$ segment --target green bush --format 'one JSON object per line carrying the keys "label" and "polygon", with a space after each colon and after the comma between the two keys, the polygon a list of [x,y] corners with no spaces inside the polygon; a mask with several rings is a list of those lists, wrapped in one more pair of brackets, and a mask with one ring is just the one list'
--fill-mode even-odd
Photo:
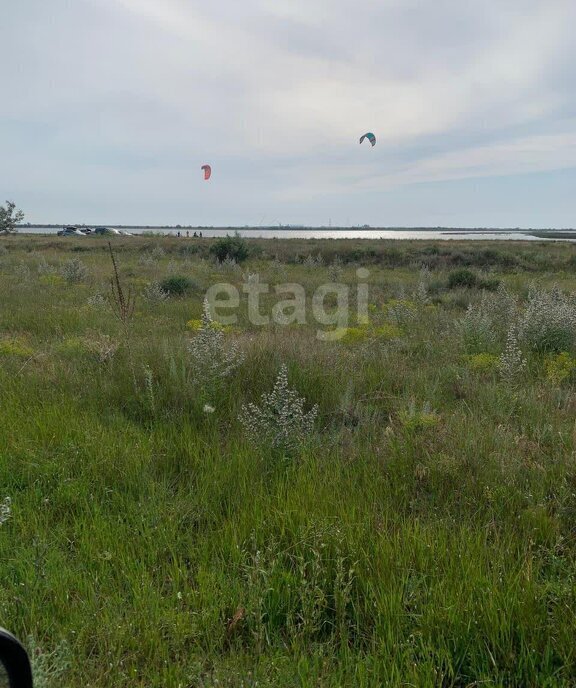
{"label": "green bush", "polygon": [[470,270],[464,268],[450,272],[448,276],[448,289],[463,288],[472,288],[478,286],[479,281],[477,275]]}
{"label": "green bush", "polygon": [[210,248],[210,253],[216,257],[219,261],[230,260],[234,260],[239,263],[247,259],[250,251],[246,242],[237,232],[234,236],[227,236],[217,240]]}
{"label": "green bush", "polygon": [[185,295],[191,292],[196,288],[196,284],[186,276],[175,275],[167,278],[160,282],[160,286],[161,290],[171,296],[180,296]]}
{"label": "green bush", "polygon": [[478,281],[477,286],[478,288],[483,289],[489,291],[497,291],[500,284],[500,280],[493,278],[488,279],[482,279]]}

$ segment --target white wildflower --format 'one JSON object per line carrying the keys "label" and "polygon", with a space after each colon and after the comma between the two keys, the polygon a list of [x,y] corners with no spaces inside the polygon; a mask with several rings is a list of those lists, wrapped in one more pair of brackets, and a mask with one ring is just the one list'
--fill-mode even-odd
{"label": "white wildflower", "polygon": [[83,262],[78,259],[72,259],[62,264],[60,271],[62,276],[70,284],[83,282],[87,279],[89,272],[87,267]]}
{"label": "white wildflower", "polygon": [[153,372],[149,365],[146,364],[143,366],[144,380],[147,400],[150,411],[155,415],[156,407],[155,398],[154,381]]}
{"label": "white wildflower", "polygon": [[244,359],[243,353],[232,343],[226,343],[224,333],[221,328],[217,327],[212,319],[207,299],[205,299],[201,327],[188,345],[188,350],[192,366],[192,382],[200,387],[206,387],[214,384],[230,375],[240,366]]}
{"label": "white wildflower", "polygon": [[4,524],[11,516],[11,497],[6,497],[0,504],[0,526]]}
{"label": "white wildflower", "polygon": [[507,333],[511,325],[517,319],[518,303],[517,297],[510,292],[503,283],[500,283],[496,292],[492,294],[484,296],[486,310],[490,313],[493,325],[496,331],[503,336]]}
{"label": "white wildflower", "polygon": [[82,340],[84,346],[91,354],[95,356],[99,363],[107,363],[111,361],[115,355],[120,345],[108,335],[99,333],[96,333],[91,336],[87,337]]}
{"label": "white wildflower", "polygon": [[150,254],[145,254],[140,257],[139,261],[138,261],[140,266],[145,267],[152,268],[158,266],[158,261]]}
{"label": "white wildflower", "polygon": [[215,412],[215,408],[212,406],[208,404],[205,404],[203,408],[204,413],[211,414]]}
{"label": "white wildflower", "polygon": [[484,297],[478,305],[469,304],[465,316],[456,322],[456,328],[459,336],[468,354],[480,353],[490,351],[494,346],[497,340],[497,335],[492,323],[492,319],[486,305]]}
{"label": "white wildflower", "polygon": [[416,301],[422,304],[427,304],[429,301],[427,286],[423,281],[419,281],[416,288],[415,297]]}
{"label": "white wildflower", "polygon": [[38,688],[47,688],[50,686],[62,685],[62,677],[69,668],[72,654],[67,641],[63,640],[51,650],[47,650],[39,646],[33,637],[29,636],[27,642],[34,680],[34,685]]}
{"label": "white wildflower", "polygon": [[146,286],[142,293],[143,298],[147,301],[152,304],[156,304],[161,303],[165,301],[169,298],[169,294],[165,291],[162,288],[158,282],[152,282]]}
{"label": "white wildflower", "polygon": [[303,262],[306,267],[314,268],[323,265],[323,258],[320,252],[319,254],[315,257],[310,254],[307,257]]}
{"label": "white wildflower", "polygon": [[41,256],[37,266],[37,270],[39,275],[46,275],[55,273],[56,269],[47,262],[43,255]]}
{"label": "white wildflower", "polygon": [[21,285],[28,283],[31,277],[31,272],[28,266],[24,263],[18,263],[14,268],[14,273],[16,282]]}
{"label": "white wildflower", "polygon": [[250,403],[243,406],[239,418],[247,433],[254,441],[267,443],[273,447],[289,449],[294,448],[313,432],[315,420],[318,412],[318,407],[314,406],[308,413],[304,412],[305,399],[298,396],[297,391],[288,388],[287,365],[282,365],[274,386],[272,392],[262,395],[260,405]]}
{"label": "white wildflower", "polygon": [[255,283],[259,283],[260,279],[260,277],[259,273],[246,272],[248,273],[242,273],[242,277],[244,281],[244,282],[253,284]]}
{"label": "white wildflower", "polygon": [[343,274],[342,262],[340,258],[336,255],[333,260],[332,264],[328,266],[328,275],[330,282],[336,283],[341,281]]}
{"label": "white wildflower", "polygon": [[396,300],[387,307],[387,316],[389,320],[400,327],[408,325],[417,318],[417,310],[409,300],[403,298]]}
{"label": "white wildflower", "polygon": [[101,310],[107,307],[108,303],[107,299],[102,295],[98,293],[88,297],[87,302],[88,306],[97,310]]}
{"label": "white wildflower", "polygon": [[286,279],[287,272],[286,271],[286,267],[279,259],[277,255],[274,260],[270,264],[272,275],[276,278],[284,280]]}
{"label": "white wildflower", "polygon": [[222,261],[216,260],[215,266],[216,270],[226,272],[240,272],[241,268],[237,261],[231,257],[227,257]]}
{"label": "white wildflower", "polygon": [[427,304],[429,300],[428,292],[430,279],[430,271],[427,265],[423,265],[420,270],[419,275],[419,280],[416,289],[415,293],[415,297],[416,301],[422,304]]}
{"label": "white wildflower", "polygon": [[520,339],[535,351],[569,351],[576,341],[576,302],[573,297],[563,294],[558,288],[554,288],[550,291],[532,288],[528,297],[528,303],[520,321],[519,332]]}
{"label": "white wildflower", "polygon": [[498,367],[501,377],[509,382],[515,381],[526,369],[527,363],[518,344],[515,328],[513,326],[509,331],[504,352],[500,355]]}

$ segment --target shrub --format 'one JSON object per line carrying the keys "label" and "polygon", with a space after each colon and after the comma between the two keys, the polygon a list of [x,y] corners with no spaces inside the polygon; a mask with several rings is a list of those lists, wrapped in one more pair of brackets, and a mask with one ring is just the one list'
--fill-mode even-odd
{"label": "shrub", "polygon": [[159,286],[161,291],[170,296],[182,296],[187,294],[194,290],[196,286],[192,280],[185,276],[177,275],[173,275],[161,281]]}
{"label": "shrub", "polygon": [[88,276],[88,268],[83,262],[78,259],[72,259],[62,265],[60,270],[62,277],[70,284],[84,282]]}
{"label": "shrub", "polygon": [[555,288],[550,291],[533,289],[529,292],[528,303],[520,321],[519,332],[520,339],[534,351],[543,352],[559,352],[573,349],[576,339],[576,301],[572,298],[563,294],[559,289]]}
{"label": "shrub", "polygon": [[152,304],[156,304],[161,303],[167,299],[169,295],[161,286],[158,282],[152,282],[145,287],[142,293],[143,298],[147,301]]}
{"label": "shrub", "polygon": [[448,281],[447,285],[449,289],[462,288],[473,288],[477,286],[479,281],[477,275],[470,270],[463,268],[450,272],[448,276]]}
{"label": "shrub", "polygon": [[90,354],[100,363],[106,363],[112,360],[119,348],[119,344],[106,334],[94,333],[94,334],[84,339],[85,349]]}
{"label": "shrub", "polygon": [[139,258],[139,265],[145,267],[152,268],[157,266],[158,262],[151,254],[145,254]]}
{"label": "shrub", "polygon": [[230,375],[240,366],[244,359],[243,353],[233,344],[227,345],[225,341],[225,334],[222,328],[216,325],[212,319],[208,303],[205,298],[201,325],[196,334],[190,342],[188,348],[191,366],[191,376],[193,384],[204,391],[208,388],[217,384]]}
{"label": "shrub", "polygon": [[497,338],[489,312],[486,309],[484,300],[479,305],[469,305],[464,317],[456,321],[456,329],[466,351],[470,354],[477,354],[492,350],[495,346]]}
{"label": "shrub", "polygon": [[108,302],[106,298],[102,295],[97,293],[87,298],[87,305],[92,308],[96,310],[100,310],[104,309],[108,306]]}
{"label": "shrub", "polygon": [[20,263],[14,267],[14,273],[15,279],[18,284],[23,285],[27,284],[30,280],[31,272],[28,266],[24,263]]}
{"label": "shrub", "polygon": [[220,239],[210,246],[210,253],[219,261],[232,260],[239,262],[246,260],[249,254],[249,249],[245,240],[237,233],[233,236],[227,236]]}
{"label": "shrub", "polygon": [[216,261],[216,270],[226,272],[233,273],[237,273],[241,271],[240,264],[233,258],[227,258],[222,261]]}
{"label": "shrub", "polygon": [[383,305],[383,310],[388,318],[396,324],[400,326],[405,325],[416,319],[418,311],[418,305],[416,302],[406,299],[391,299]]}
{"label": "shrub", "polygon": [[509,292],[504,284],[499,284],[495,294],[488,295],[484,295],[482,300],[485,311],[490,315],[493,326],[500,336],[504,337],[507,333],[511,323],[515,321],[517,317],[518,304],[516,296]]}
{"label": "shrub", "polygon": [[[48,275],[53,274],[57,271],[53,266],[49,265],[42,255],[37,266],[37,271],[39,275]],[[1,251],[0,254],[1,256]]]}
{"label": "shrub", "polygon": [[328,266],[328,277],[330,282],[338,282],[342,280],[343,274],[342,262],[337,255],[335,257],[333,263]]}
{"label": "shrub", "polygon": [[249,436],[256,442],[262,442],[272,447],[288,450],[294,448],[303,442],[307,436],[313,432],[315,420],[318,412],[318,407],[314,406],[309,412],[304,412],[305,399],[298,396],[297,391],[288,388],[287,365],[282,365],[272,391],[268,394],[262,394],[260,406],[252,403],[243,406],[239,418]]}
{"label": "shrub", "polygon": [[317,256],[312,256],[310,253],[304,261],[303,264],[307,267],[313,268],[322,266],[324,261],[321,253],[318,253]]}
{"label": "shrub", "polygon": [[17,226],[24,218],[24,213],[16,208],[14,203],[10,201],[6,201],[6,206],[0,206],[0,234],[9,234],[17,231]]}
{"label": "shrub", "polygon": [[33,636],[28,636],[27,642],[30,654],[33,675],[35,688],[46,688],[62,684],[62,677],[66,672],[70,665],[70,660],[72,656],[68,643],[63,639],[54,649],[49,651],[39,646]]}
{"label": "shrub", "polygon": [[517,319],[517,298],[507,290],[505,286],[500,284],[495,294],[483,294],[479,303],[469,305],[465,316],[456,322],[457,329],[468,354],[478,354],[493,350],[496,344],[504,342],[510,327]]}

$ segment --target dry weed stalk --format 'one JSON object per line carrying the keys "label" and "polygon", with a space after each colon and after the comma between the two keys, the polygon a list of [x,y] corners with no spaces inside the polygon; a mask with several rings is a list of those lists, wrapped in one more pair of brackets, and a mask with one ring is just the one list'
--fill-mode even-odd
{"label": "dry weed stalk", "polygon": [[135,297],[131,289],[125,290],[122,285],[115,257],[113,251],[111,243],[108,241],[108,245],[113,268],[113,275],[111,279],[111,288],[109,301],[113,312],[116,317],[120,322],[122,326],[126,348],[128,353],[129,363],[132,375],[135,392],[138,393],[138,387],[132,352],[130,327],[135,309]]}
{"label": "dry weed stalk", "polygon": [[123,325],[125,329],[127,329],[133,316],[135,308],[135,297],[129,288],[126,293],[122,286],[117,265],[111,244],[109,241],[108,244],[114,273],[111,279],[111,295],[110,302],[115,315]]}

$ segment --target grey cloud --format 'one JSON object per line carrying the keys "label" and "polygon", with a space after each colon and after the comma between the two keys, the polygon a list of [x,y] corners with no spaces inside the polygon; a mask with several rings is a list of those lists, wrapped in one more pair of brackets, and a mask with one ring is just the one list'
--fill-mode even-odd
{"label": "grey cloud", "polygon": [[[0,47],[0,75],[7,98],[0,113],[0,195],[14,195],[34,219],[64,220],[63,215],[92,211],[136,222],[181,220],[193,213],[211,225],[235,215],[237,224],[254,221],[266,214],[315,222],[331,203],[342,216],[375,222],[382,210],[381,197],[394,192],[399,214],[403,198],[407,224],[428,182],[442,193],[465,177],[496,178],[505,171],[521,185],[526,175],[576,166],[571,154],[576,122],[576,50],[570,34],[576,15],[576,5],[566,0],[492,0],[464,3],[453,0],[291,0],[201,1],[189,0],[20,0],[3,7],[4,39]],[[375,130],[380,141],[374,150],[358,147],[357,137],[367,129]],[[198,166],[210,160],[215,170],[211,185],[199,184]],[[515,195],[510,193],[511,212],[526,216]]]}

